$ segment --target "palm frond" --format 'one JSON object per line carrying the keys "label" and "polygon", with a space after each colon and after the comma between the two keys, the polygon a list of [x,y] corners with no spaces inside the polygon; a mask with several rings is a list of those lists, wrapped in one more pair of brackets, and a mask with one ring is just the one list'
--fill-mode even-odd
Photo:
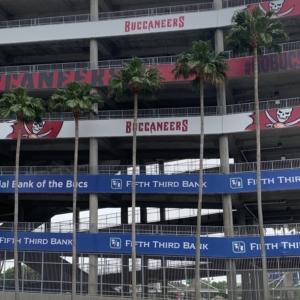
{"label": "palm frond", "polygon": [[178,59],[172,72],[175,79],[181,78],[186,79],[190,78],[193,89],[198,90],[200,82],[200,78],[209,81],[214,84],[219,84],[225,81],[227,77],[226,73],[229,68],[227,64],[225,55],[222,53],[216,54],[213,50],[210,42],[199,41],[197,42],[193,42],[191,48],[191,54],[183,53],[179,54]]}
{"label": "palm frond", "polygon": [[26,88],[20,87],[13,89],[11,93],[5,93],[0,100],[0,117],[5,119],[12,118],[16,118],[24,123],[28,123],[40,120],[41,116],[45,113],[44,102],[41,98],[35,98],[28,96],[28,92]]}
{"label": "palm frond", "polygon": [[102,98],[99,94],[95,92],[91,92],[92,85],[88,84],[83,84],[79,82],[70,82],[65,88],[57,90],[56,94],[52,95],[49,105],[49,110],[52,112],[60,112],[71,111],[76,114],[85,113],[94,113],[92,108],[94,104],[98,104],[98,108],[102,108],[104,104]]}
{"label": "palm frond", "polygon": [[145,67],[144,63],[142,59],[137,57],[133,57],[129,63],[123,63],[122,68],[109,80],[108,91],[108,97],[112,98],[113,96],[117,100],[121,100],[127,97],[131,94],[137,92],[145,95],[145,97],[151,99],[155,99],[155,92],[163,87],[162,83],[164,79],[161,75],[161,73],[158,69],[151,67]]}
{"label": "palm frond", "polygon": [[265,15],[257,6],[250,14],[245,10],[236,12],[232,18],[233,25],[230,30],[226,38],[226,43],[228,48],[232,49],[234,54],[241,53],[247,53],[252,54],[254,48],[258,48],[260,55],[260,47],[264,47],[266,49],[272,49],[280,51],[280,47],[278,45],[274,40],[280,38],[288,41],[288,34],[284,31],[282,23],[279,21],[274,22],[272,19],[274,12],[269,10]]}

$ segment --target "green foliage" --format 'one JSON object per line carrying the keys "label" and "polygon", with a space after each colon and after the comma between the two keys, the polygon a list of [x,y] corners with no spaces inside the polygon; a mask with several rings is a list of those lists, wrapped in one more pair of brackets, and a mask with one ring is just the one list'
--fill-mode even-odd
{"label": "green foliage", "polygon": [[226,60],[226,58],[223,53],[216,54],[212,49],[211,42],[200,41],[196,42],[197,41],[193,42],[191,49],[191,53],[183,53],[179,54],[179,57],[172,72],[175,79],[182,79],[196,78],[192,80],[192,85],[194,89],[198,89],[200,81],[200,79],[209,81],[216,85],[221,84],[227,77],[226,72],[229,69]]}
{"label": "green foliage", "polygon": [[45,113],[44,103],[42,99],[38,98],[35,98],[28,96],[28,92],[26,88],[21,87],[13,89],[11,93],[5,93],[0,100],[0,117],[6,119],[16,117],[18,121],[25,123],[35,122],[33,121],[40,122],[41,120],[41,115]]}
{"label": "green foliage", "polygon": [[[22,265],[21,267],[21,271],[20,273],[23,279],[24,278],[26,280],[39,280],[41,279],[41,275],[37,272],[29,267],[25,265]],[[14,280],[14,267],[7,269],[4,273],[0,274],[0,279],[3,279],[5,276],[5,280]]]}
{"label": "green foliage", "polygon": [[92,108],[93,104],[98,103],[98,108],[102,108],[104,103],[100,95],[96,92],[91,92],[92,85],[88,84],[83,84],[79,82],[70,82],[66,87],[62,89],[58,89],[56,94],[52,95],[51,100],[50,98],[49,108],[51,112],[61,112],[72,111],[75,118],[79,118],[81,113],[87,113],[96,114]]}
{"label": "green foliage", "polygon": [[250,14],[244,10],[236,12],[232,18],[233,25],[230,30],[228,36],[226,37],[226,41],[229,48],[232,49],[234,54],[239,53],[253,53],[254,47],[258,48],[262,46],[268,49],[272,49],[275,51],[280,52],[281,48],[278,44],[273,41],[277,38],[282,38],[288,41],[288,34],[284,31],[282,23],[279,21],[273,22],[271,18],[275,15],[273,11],[268,11],[265,15],[257,6]]}
{"label": "green foliage", "polygon": [[161,75],[160,71],[155,68],[146,68],[142,60],[137,57],[133,57],[129,63],[123,63],[121,68],[109,81],[108,93],[108,97],[112,97],[115,96],[116,100],[122,99],[128,96],[133,93],[133,94],[137,93],[144,94],[147,99],[154,100],[155,98],[155,91],[163,88],[162,82],[164,79]]}

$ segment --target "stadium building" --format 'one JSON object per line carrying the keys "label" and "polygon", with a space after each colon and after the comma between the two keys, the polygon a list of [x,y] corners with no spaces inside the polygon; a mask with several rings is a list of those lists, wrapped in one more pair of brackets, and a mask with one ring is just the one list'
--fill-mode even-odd
{"label": "stadium building", "polygon": [[[199,94],[192,90],[189,81],[175,81],[171,73],[179,53],[188,52],[193,41],[210,40],[216,52],[225,51],[228,58],[228,82],[217,88],[207,84],[205,88],[205,159],[216,159],[217,163],[205,165],[203,209],[218,210],[202,217],[201,290],[202,299],[262,299],[262,278],[256,197],[256,154],[253,73],[253,58],[245,54],[236,58],[224,44],[234,12],[242,10],[250,11],[257,6],[265,12],[273,9],[291,38],[289,42],[282,41],[282,53],[272,53],[262,49],[263,55],[259,57],[259,89],[261,126],[263,210],[268,261],[269,284],[271,299],[298,299],[300,279],[300,244],[297,240],[300,215],[299,193],[300,185],[299,135],[300,117],[299,81],[300,77],[300,2],[296,0],[261,1],[257,0],[187,0],[144,1],[130,0],[54,0],[46,2],[39,0],[1,0],[0,8],[0,94],[9,92],[15,87],[23,86],[29,89],[30,95],[48,100],[55,90],[73,81],[89,82],[105,99],[105,107],[99,111],[97,121],[84,118],[80,121],[78,211],[90,210],[88,221],[78,219],[78,249],[77,287],[78,299],[128,298],[131,294],[131,229],[128,212],[131,205],[131,162],[133,103],[131,97],[119,103],[106,97],[109,78],[132,56],[142,57],[147,66],[156,66],[165,78],[164,90],[158,92],[156,101],[139,100],[137,155],[138,165],[137,205],[140,209],[140,223],[137,227],[137,244],[138,264],[137,277],[139,298],[169,299],[193,299],[195,294],[194,274],[195,264],[194,242],[196,218],[192,216],[172,219],[167,217],[168,209],[197,209],[199,143],[200,123]],[[41,124],[28,124],[22,128],[19,231],[20,290],[24,299],[38,299],[43,292],[45,299],[68,299],[71,288],[71,223],[49,223],[53,216],[71,211],[74,140],[74,122],[69,112],[47,116]],[[12,228],[14,205],[14,171],[16,144],[16,120],[4,120],[0,124],[0,225],[0,298],[13,299],[14,282],[11,273],[13,254]],[[98,219],[98,208],[121,208],[120,223],[112,225]],[[159,217],[151,221],[147,208],[156,208]]]}

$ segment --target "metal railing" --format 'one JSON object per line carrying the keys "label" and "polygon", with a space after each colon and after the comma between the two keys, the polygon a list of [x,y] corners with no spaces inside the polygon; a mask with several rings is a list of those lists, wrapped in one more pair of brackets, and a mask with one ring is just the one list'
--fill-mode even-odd
{"label": "metal railing", "polygon": [[[85,70],[90,69],[90,62],[69,62],[67,63],[39,64],[35,65],[12,66],[8,66],[0,67],[0,74],[14,74],[23,73],[46,72],[62,71],[77,70]],[[141,58],[146,66],[171,65],[175,64],[177,60],[178,56],[174,55],[174,56],[147,57]],[[121,68],[123,63],[129,62],[131,59],[121,59],[117,60],[106,60],[98,62],[98,69],[110,69]],[[294,42],[281,44],[282,48],[282,51],[287,51],[296,50],[300,49],[300,41],[296,41]],[[232,51],[225,51],[224,53],[228,59],[236,59],[240,57],[245,57],[250,55],[247,53],[236,56],[233,55]],[[276,53],[272,50],[268,50],[262,49],[262,53],[265,54]]]}
{"label": "metal railing", "polygon": [[[208,11],[216,9],[213,2],[206,2],[208,3],[203,3],[182,5],[150,8],[130,10],[111,12],[100,12],[98,15],[98,21],[129,18],[146,17],[175,14],[190,13],[205,11]],[[0,21],[0,28],[6,28],[27,27],[47,25],[65,24],[74,23],[88,22],[92,19],[90,14],[81,14],[79,15],[59,16],[38,18],[17,20],[5,21]],[[228,8],[232,7],[248,5],[249,4],[262,2],[265,0],[226,0],[222,2],[223,8]]]}
{"label": "metal railing", "polygon": [[[164,212],[165,220],[170,220],[188,218],[197,216],[197,209],[193,209],[189,208],[185,209],[177,208],[166,208]],[[117,212],[108,214],[98,215],[98,224],[121,224],[121,212]],[[156,222],[160,221],[160,209],[155,207],[148,207],[147,210],[147,222],[149,223]],[[137,223],[140,223],[141,219],[141,212],[139,208],[136,208],[135,214]],[[80,218],[79,223],[89,223],[89,216],[84,218]],[[130,209],[128,212],[128,222],[130,225],[132,221],[132,213]],[[69,223],[69,220],[60,222],[65,224],[65,222]]]}
{"label": "metal railing", "polygon": [[[146,109],[138,109],[138,118],[152,118],[175,117],[200,117],[200,107],[184,107],[182,108],[168,108]],[[281,99],[264,101],[259,102],[259,108],[261,111],[273,109],[288,108],[300,107],[300,97],[295,98]],[[133,110],[100,110],[98,113],[98,119],[102,120],[115,119],[133,119]],[[255,106],[254,102],[250,102],[246,103],[240,103],[226,106],[226,114],[235,114],[247,112],[252,112],[255,110]],[[68,112],[62,113],[46,113],[43,117],[43,121],[52,120],[74,121],[73,113]],[[216,106],[204,107],[204,112],[205,116],[215,116],[223,114],[223,108]],[[80,118],[80,120],[90,120],[90,116],[87,114],[83,114]],[[11,121],[11,119],[0,119],[0,123]]]}
{"label": "metal railing", "polygon": [[[153,300],[178,299],[195,299],[195,289],[191,283],[191,278],[195,278],[195,256],[138,255],[136,259],[136,268],[138,281],[136,295],[137,299]],[[72,265],[71,252],[19,251],[17,263],[20,267],[19,289],[23,300],[34,299],[51,299],[64,300],[69,298],[72,291]],[[262,278],[261,258],[239,258],[228,263],[228,259],[220,258],[209,258],[201,256],[201,274],[200,285],[201,299],[209,300],[218,299],[262,299],[262,286],[260,278]],[[112,254],[102,253],[92,253],[98,258],[93,260],[84,253],[77,252],[75,261],[76,277],[76,291],[78,298],[90,300],[96,298],[127,299],[132,298],[132,287],[131,283],[132,262],[130,255],[117,253]],[[299,269],[300,259],[297,255],[286,257],[267,257],[267,269],[269,281],[270,300],[290,300],[299,299]],[[1,263],[0,294],[1,299],[12,299],[15,286],[12,274],[13,269],[13,252],[8,250],[1,250]],[[237,274],[236,281],[229,280],[226,274]],[[89,276],[93,269],[97,272],[98,277]],[[93,292],[88,287],[92,285],[94,288]],[[44,294],[54,294],[48,297]],[[243,276],[248,273],[252,276]]]}
{"label": "metal railing", "polygon": [[[77,70],[85,70],[90,69],[90,62],[69,62],[67,63],[40,64],[34,65],[10,66],[0,67],[0,74],[16,74],[23,73],[46,72],[64,71]],[[177,59],[177,56],[164,56],[160,57],[151,57],[141,58],[146,66],[169,65],[174,65]],[[98,69],[110,69],[121,68],[123,63],[129,62],[131,59],[120,59],[118,60],[106,60],[98,62]]]}
{"label": "metal railing", "polygon": [[[191,4],[186,5],[172,6],[150,8],[131,10],[120,11],[110,12],[100,12],[98,15],[98,20],[102,21],[128,18],[149,17],[164,15],[198,12],[211,10],[215,9],[212,1],[207,3]],[[79,15],[61,16],[29,19],[6,21],[0,21],[0,28],[6,28],[25,27],[47,25],[66,24],[71,23],[88,22],[92,19],[90,14],[83,14]],[[95,19],[97,20],[97,14]]]}
{"label": "metal railing", "polygon": [[[282,53],[283,52],[286,52],[300,49],[300,41],[294,41],[296,42],[282,43],[280,44]],[[228,59],[232,59],[237,58],[250,56],[250,54],[248,53],[238,54],[234,55],[232,50],[228,50],[230,51],[225,51],[224,53]],[[275,53],[273,49],[267,49],[264,47],[260,47],[261,54],[263,55]]]}
{"label": "metal railing", "polygon": [[[174,164],[170,164],[162,169],[158,164],[144,165],[137,166],[137,174],[151,175],[168,174],[166,175],[177,174],[196,174],[199,169],[199,161],[195,159],[189,163],[174,162]],[[132,165],[100,165],[91,167],[87,165],[83,166],[78,166],[78,174],[81,175],[95,174],[104,175],[132,175]],[[19,171],[19,175],[50,175],[54,174],[59,175],[68,175],[74,173],[74,166],[20,166]],[[261,162],[261,170],[269,170],[271,171],[283,169],[296,169],[300,168],[300,159],[290,159],[286,160],[266,161]],[[247,162],[245,163],[229,164],[230,173],[255,172],[257,167],[257,162]],[[228,165],[210,164],[204,164],[204,174],[222,174],[224,169],[228,167]],[[13,175],[15,172],[15,166],[0,166],[0,175]]]}
{"label": "metal railing", "polygon": [[[196,236],[196,226],[192,225],[174,225],[152,224],[136,224],[136,234],[159,235],[175,235]],[[18,231],[23,232],[34,232],[71,233],[73,230],[73,225],[72,221],[63,221],[65,222],[49,223],[38,223],[28,222],[24,223],[18,222]],[[290,224],[264,224],[264,236],[276,236],[300,234],[300,223],[292,223]],[[132,224],[111,224],[103,223],[98,225],[98,229],[100,233],[131,234],[132,232]],[[233,226],[233,236],[259,236],[259,225],[245,225],[243,226]],[[201,226],[201,235],[205,237],[225,237],[225,232],[229,232],[225,226]],[[76,225],[76,232],[89,232],[89,222],[81,222]],[[9,231],[14,231],[14,226],[13,222],[6,222],[1,224],[0,228],[0,232]]]}

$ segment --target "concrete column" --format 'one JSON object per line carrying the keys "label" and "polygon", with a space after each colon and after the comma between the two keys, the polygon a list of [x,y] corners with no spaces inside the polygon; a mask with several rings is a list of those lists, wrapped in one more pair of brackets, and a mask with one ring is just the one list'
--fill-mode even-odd
{"label": "concrete column", "polygon": [[146,174],[146,168],[145,161],[143,160],[139,160],[139,174],[144,175],[142,174]]}
{"label": "concrete column", "polygon": [[[222,195],[223,215],[223,219],[225,230],[225,236],[233,236],[233,225],[232,204],[232,200],[231,195],[225,194]],[[227,260],[226,263],[227,272],[228,292],[228,300],[235,300],[237,296],[236,293],[236,266],[234,260]],[[229,153],[228,136],[222,134],[219,138],[219,146],[221,169],[222,173],[229,174]],[[217,87],[217,104],[220,109],[219,111],[222,115],[226,113],[226,95],[225,84],[221,84],[221,85]],[[215,49],[216,53],[224,51],[224,39],[223,32],[220,28],[215,31]],[[222,0],[214,0],[214,9],[222,9]]]}
{"label": "concrete column", "polygon": [[91,19],[89,20],[94,21],[98,21],[98,15],[99,9],[98,0],[90,0],[90,11]]}
{"label": "concrete column", "polygon": [[250,279],[249,272],[247,271],[243,271],[242,273],[241,271],[242,285],[242,299],[245,300],[252,300],[251,296],[250,285]]}
{"label": "concrete column", "polygon": [[76,213],[76,218],[75,223],[76,221],[76,230],[78,231],[80,227],[80,208],[77,208]]}
{"label": "concrete column", "polygon": [[[160,208],[160,222],[165,222],[166,220],[166,208]],[[164,174],[164,161],[159,161],[159,174]]]}
{"label": "concrete column", "polygon": [[121,207],[121,224],[128,224],[128,207]]}
{"label": "concrete column", "polygon": [[147,207],[140,207],[140,218],[141,224],[147,224]]}
{"label": "concrete column", "polygon": [[159,161],[159,174],[164,174],[164,161]]}
{"label": "concrete column", "polygon": [[[91,39],[90,42],[90,68],[93,69],[98,69],[98,41],[95,39]],[[99,11],[98,0],[90,0],[90,11],[91,21],[98,21],[98,13]]]}
{"label": "concrete column", "polygon": [[[89,268],[88,291],[89,295],[98,295],[98,256],[94,254],[89,256]],[[98,198],[97,194],[89,194],[89,218],[90,222],[89,227],[89,232],[94,233],[98,232]],[[98,140],[94,138],[91,138],[90,141],[89,161],[90,171],[91,174],[97,174],[98,172],[97,168],[98,164]],[[90,69],[98,69],[98,42],[94,39],[90,39]],[[90,11],[91,21],[94,21],[98,20],[98,0],[90,0]],[[98,108],[96,104],[93,108],[95,112],[98,112]],[[93,93],[96,90],[92,90]]]}
{"label": "concrete column", "polygon": [[[289,272],[287,273],[285,273],[284,276],[283,283],[285,288],[294,287],[293,277],[293,273]],[[293,290],[287,290],[286,293],[285,298],[290,300],[291,299],[295,299],[295,294]]]}
{"label": "concrete column", "polygon": [[166,220],[166,208],[160,208],[160,222],[165,222]]}
{"label": "concrete column", "polygon": [[123,297],[127,297],[131,294],[129,292],[129,287],[131,280],[131,274],[129,271],[129,262],[130,256],[128,255],[124,255],[123,253],[122,260],[122,285]]}
{"label": "concrete column", "polygon": [[148,299],[149,298],[148,291],[149,284],[148,264],[148,257],[143,255],[142,258],[142,271],[141,269],[142,277],[142,295],[144,299]]}

